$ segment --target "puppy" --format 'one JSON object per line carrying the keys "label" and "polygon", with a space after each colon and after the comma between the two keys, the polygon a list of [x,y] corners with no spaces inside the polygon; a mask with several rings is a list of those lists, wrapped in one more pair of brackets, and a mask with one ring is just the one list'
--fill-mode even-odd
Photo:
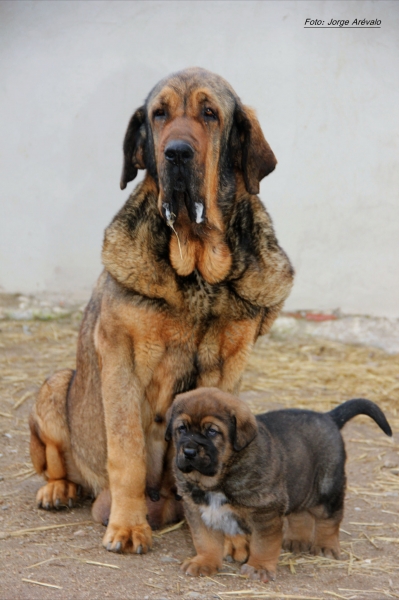
{"label": "puppy", "polygon": [[200,388],[177,396],[172,406],[166,433],[167,441],[173,438],[175,449],[174,469],[179,493],[183,498],[185,510],[197,555],[185,561],[182,568],[186,574],[194,576],[214,574],[222,565],[225,535],[231,548],[237,548],[236,559],[246,560],[246,542],[249,549],[248,561],[241,568],[241,574],[265,582],[275,578],[277,564],[282,546],[292,551],[308,551],[328,557],[340,557],[339,526],[343,516],[345,484],[345,449],[340,430],[347,421],[359,414],[369,415],[388,436],[393,434],[383,413],[374,402],[363,399],[349,400],[326,414],[296,409],[280,410],[254,416],[244,402],[216,388]]}

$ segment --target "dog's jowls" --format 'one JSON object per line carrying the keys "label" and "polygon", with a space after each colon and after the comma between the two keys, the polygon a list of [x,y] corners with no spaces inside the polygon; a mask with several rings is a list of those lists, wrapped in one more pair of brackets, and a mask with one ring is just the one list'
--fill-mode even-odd
{"label": "dog's jowls", "polygon": [[328,557],[339,557],[339,526],[343,516],[345,485],[345,450],[340,428],[358,413],[371,416],[387,435],[393,435],[383,413],[374,402],[363,399],[349,400],[326,414],[297,409],[274,411],[254,417],[245,403],[231,395],[214,388],[205,388],[178,395],[172,406],[166,437],[175,441],[175,470],[178,492],[182,496],[197,555],[185,561],[182,568],[189,575],[211,575],[221,567],[224,552],[243,563],[241,574],[266,582],[275,577],[277,563],[282,546],[291,551],[308,551]]}

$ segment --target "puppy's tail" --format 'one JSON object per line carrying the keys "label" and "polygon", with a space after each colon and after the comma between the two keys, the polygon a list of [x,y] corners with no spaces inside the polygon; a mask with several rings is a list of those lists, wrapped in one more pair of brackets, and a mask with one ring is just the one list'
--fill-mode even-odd
{"label": "puppy's tail", "polygon": [[387,436],[392,436],[392,430],[382,410],[372,401],[360,398],[349,400],[338,406],[328,413],[327,413],[333,420],[340,430],[345,424],[345,423],[357,415],[362,414],[366,415],[372,418]]}

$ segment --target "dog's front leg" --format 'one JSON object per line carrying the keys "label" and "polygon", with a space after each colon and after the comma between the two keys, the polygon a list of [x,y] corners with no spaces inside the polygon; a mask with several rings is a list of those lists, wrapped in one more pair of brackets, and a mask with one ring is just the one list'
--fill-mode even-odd
{"label": "dog's front leg", "polygon": [[203,521],[201,517],[198,509],[191,500],[185,500],[184,503],[185,512],[191,532],[195,548],[197,555],[190,559],[186,559],[183,563],[181,569],[186,575],[195,576],[209,576],[217,572],[222,566],[224,542],[224,534],[220,531],[208,528]]}
{"label": "dog's front leg", "polygon": [[145,553],[151,546],[152,536],[150,527],[146,519],[147,511],[145,497],[146,473],[145,443],[141,415],[141,403],[144,393],[141,385],[134,371],[128,344],[120,343],[108,348],[108,340],[103,338],[100,344],[102,394],[107,438],[107,465],[111,498],[111,511],[108,526],[102,543],[107,550],[117,552],[128,551],[140,554]]}

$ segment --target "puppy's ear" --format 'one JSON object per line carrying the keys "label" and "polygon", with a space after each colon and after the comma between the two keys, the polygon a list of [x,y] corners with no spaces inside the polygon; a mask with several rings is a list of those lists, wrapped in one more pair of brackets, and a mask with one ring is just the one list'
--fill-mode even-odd
{"label": "puppy's ear", "polygon": [[173,422],[174,421],[173,406],[170,406],[168,410],[165,417],[166,423],[167,423],[167,427],[165,433],[165,441],[169,442],[172,438]]}
{"label": "puppy's ear", "polygon": [[235,111],[234,118],[234,126],[236,127],[238,140],[234,145],[236,148],[235,162],[243,172],[245,186],[249,194],[255,194],[259,193],[259,182],[266,176],[273,171],[277,163],[276,157],[271,149],[264,136],[254,110],[248,107],[238,104]]}
{"label": "puppy's ear", "polygon": [[240,401],[241,406],[235,409],[232,418],[233,427],[232,428],[232,442],[234,450],[238,452],[245,448],[255,437],[257,433],[257,424],[254,416],[246,404],[242,401]]}
{"label": "puppy's ear", "polygon": [[120,184],[122,190],[126,188],[127,183],[131,181],[136,177],[138,169],[146,169],[144,153],[144,148],[146,137],[145,121],[146,115],[145,107],[143,106],[136,110],[129,122],[125,136],[123,145],[124,159],[123,167]]}

